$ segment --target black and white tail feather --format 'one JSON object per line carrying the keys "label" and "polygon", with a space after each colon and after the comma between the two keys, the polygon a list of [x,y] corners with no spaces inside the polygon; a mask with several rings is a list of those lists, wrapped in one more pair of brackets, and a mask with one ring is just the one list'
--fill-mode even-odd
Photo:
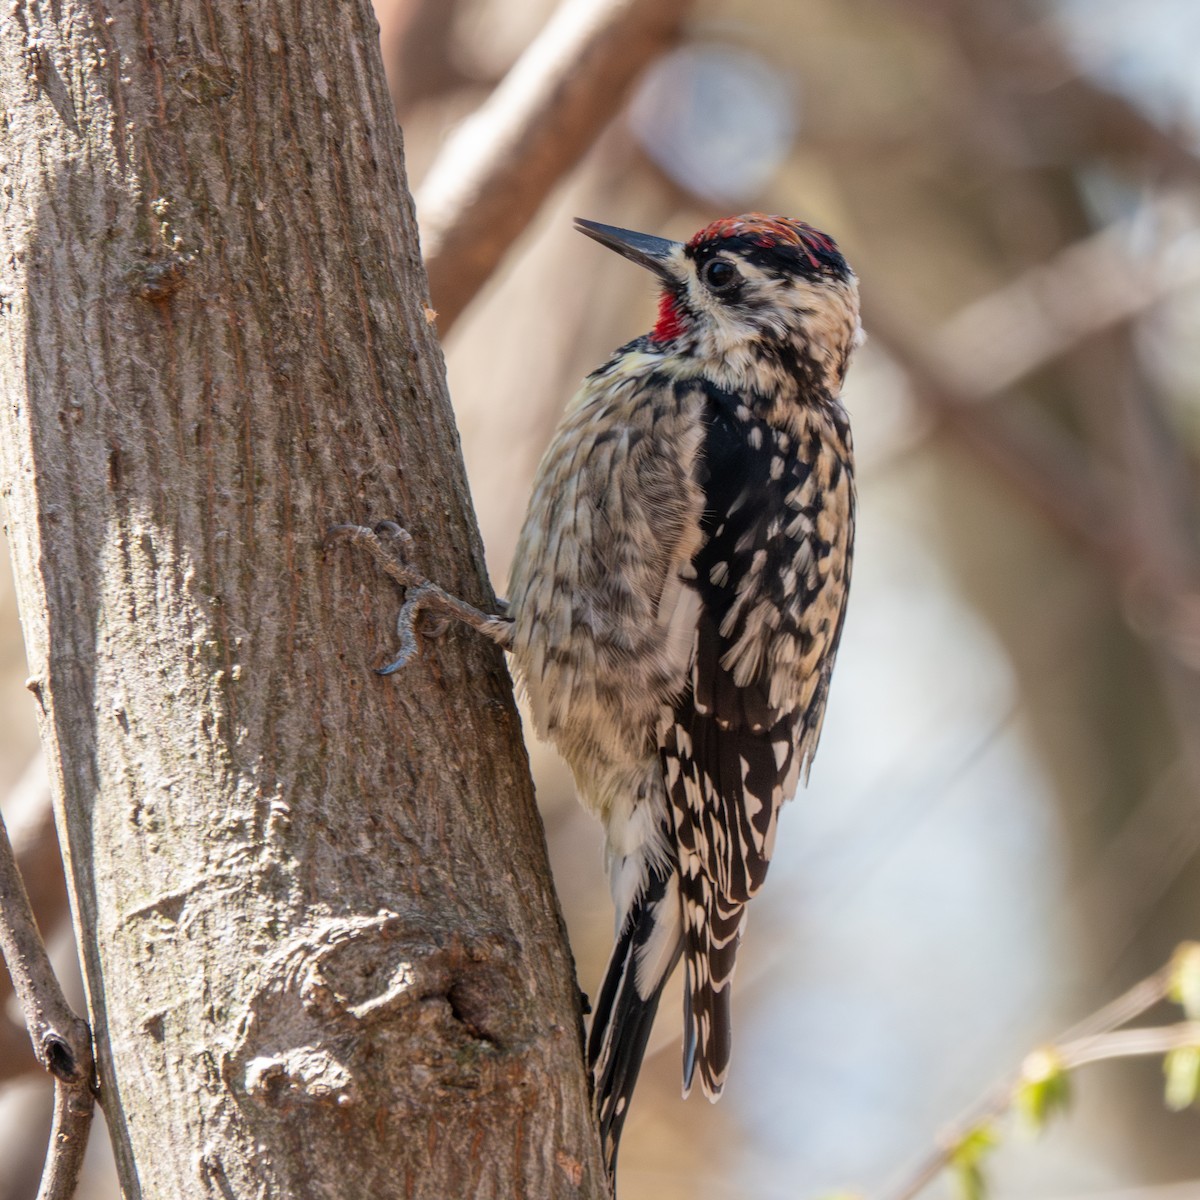
{"label": "black and white tail feather", "polygon": [[646,885],[636,897],[619,931],[594,1008],[587,1055],[594,1086],[594,1098],[608,1172],[613,1177],[620,1137],[664,986],[676,967],[682,950],[681,915],[677,871],[674,863],[648,863]]}

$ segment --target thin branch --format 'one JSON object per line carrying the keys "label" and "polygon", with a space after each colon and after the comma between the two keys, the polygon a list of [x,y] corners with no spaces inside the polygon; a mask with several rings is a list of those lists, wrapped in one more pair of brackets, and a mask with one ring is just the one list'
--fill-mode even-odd
{"label": "thin branch", "polygon": [[[53,817],[48,775],[44,758],[40,751],[11,791],[4,804],[10,840],[21,878],[26,884],[30,906],[40,927],[52,932],[67,915],[68,903],[62,864]],[[14,1020],[3,1014],[0,1018],[0,1081],[25,1073],[37,1066],[30,1050],[29,1038]],[[12,989],[9,976],[0,971],[0,1014],[6,1010]]]}
{"label": "thin branch", "polygon": [[1167,997],[1175,967],[1174,962],[1169,962],[1152,975],[1140,981],[1119,997],[1062,1034],[1059,1042],[1072,1042],[1108,1033],[1128,1023],[1149,1010]]}
{"label": "thin branch", "polygon": [[551,190],[573,167],[616,114],[641,71],[675,41],[692,0],[566,0],[487,101],[453,133],[416,196],[422,244],[439,331],[443,337],[541,207]]}
{"label": "thin branch", "polygon": [[937,357],[960,392],[977,402],[994,397],[1060,357],[1085,340],[1131,320],[1172,295],[1200,284],[1200,247],[1194,234],[1159,237],[1151,250],[1132,251],[1135,227],[1177,225],[1183,199],[1169,196],[1144,206],[1133,220],[1119,222],[1064,249],[1048,261],[1026,271],[1007,284],[965,307],[941,326],[933,341]]}
{"label": "thin branch", "polygon": [[936,1146],[925,1155],[897,1189],[886,1194],[885,1200],[912,1200],[930,1184],[950,1165],[956,1148],[969,1131],[993,1120],[1003,1114],[1011,1104],[1011,1085],[1006,1083],[990,1092],[949,1129],[938,1137]]}
{"label": "thin branch", "polygon": [[69,1006],[52,968],[29,904],[28,896],[17,866],[6,828],[0,819],[0,946],[39,1063],[58,1079],[70,1084],[90,1083],[93,1067],[90,1030]]}
{"label": "thin branch", "polygon": [[48,1154],[36,1200],[71,1200],[76,1191],[88,1140],[94,1110],[95,1096],[90,1086],[71,1086],[56,1078],[54,1098],[54,1112]]}
{"label": "thin branch", "polygon": [[39,933],[4,823],[0,818],[0,947],[39,1063],[55,1077],[55,1120],[38,1200],[68,1200],[75,1190],[93,1110],[92,1083],[94,1067],[89,1026],[71,1010],[55,975]]}
{"label": "thin branch", "polygon": [[1119,1058],[1166,1055],[1174,1050],[1190,1047],[1200,1047],[1200,1021],[1186,1021],[1170,1026],[1115,1031],[1060,1044],[1055,1051],[1064,1068],[1069,1070],[1087,1064]]}
{"label": "thin branch", "polygon": [[1168,964],[1060,1036],[1054,1043],[1029,1056],[1016,1073],[991,1089],[937,1138],[937,1144],[907,1174],[900,1186],[885,1194],[884,1200],[912,1200],[953,1163],[958,1148],[970,1133],[998,1119],[1013,1107],[1018,1088],[1032,1076],[1031,1065],[1036,1061],[1053,1064],[1058,1073],[1091,1063],[1118,1058],[1165,1054],[1184,1047],[1200,1046],[1200,1021],[1188,1020],[1169,1026],[1134,1029],[1117,1029],[1146,1012],[1168,996],[1181,962],[1179,951]]}
{"label": "thin branch", "polygon": [[983,410],[975,401],[984,397],[965,393],[935,356],[918,348],[919,344],[897,315],[876,300],[864,306],[864,323],[870,335],[908,376],[916,398],[964,443],[1018,488],[1054,526],[1093,555],[1121,579],[1127,578],[1139,560],[1136,551],[1118,539],[1108,496],[1097,486],[1084,462],[1080,448],[1047,421],[1025,414],[1019,422],[1005,412]]}

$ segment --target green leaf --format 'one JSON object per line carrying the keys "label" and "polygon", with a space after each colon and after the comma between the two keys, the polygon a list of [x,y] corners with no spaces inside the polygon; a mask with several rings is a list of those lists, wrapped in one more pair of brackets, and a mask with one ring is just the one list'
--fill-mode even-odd
{"label": "green leaf", "polygon": [[1197,1104],[1200,1099],[1200,1046],[1186,1046],[1169,1051],[1164,1060],[1164,1072],[1166,1077],[1165,1104],[1173,1111],[1182,1111]]}
{"label": "green leaf", "polygon": [[985,1200],[987,1193],[986,1179],[983,1167],[986,1156],[998,1145],[999,1139],[992,1126],[986,1123],[975,1127],[964,1134],[951,1151],[949,1161],[961,1200]]}
{"label": "green leaf", "polygon": [[1070,1084],[1068,1075],[1056,1050],[1050,1046],[1031,1053],[1023,1063],[1020,1076],[1013,1095],[1014,1104],[1024,1123],[1033,1133],[1040,1134],[1052,1117],[1066,1110],[1070,1100]]}
{"label": "green leaf", "polygon": [[1172,955],[1168,993],[1169,998],[1182,1007],[1186,1016],[1192,1020],[1200,1020],[1200,942],[1183,942]]}

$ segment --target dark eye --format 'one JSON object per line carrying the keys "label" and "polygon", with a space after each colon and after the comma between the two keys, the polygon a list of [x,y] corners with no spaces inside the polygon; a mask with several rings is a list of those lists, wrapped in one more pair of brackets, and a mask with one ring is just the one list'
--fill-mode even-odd
{"label": "dark eye", "polygon": [[717,258],[710,261],[703,268],[701,273],[703,281],[709,289],[715,292],[727,291],[740,279],[740,274],[734,265],[726,259]]}

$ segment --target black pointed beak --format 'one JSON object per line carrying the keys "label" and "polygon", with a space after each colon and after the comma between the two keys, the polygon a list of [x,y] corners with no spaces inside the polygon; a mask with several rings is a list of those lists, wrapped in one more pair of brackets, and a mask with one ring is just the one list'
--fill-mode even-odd
{"label": "black pointed beak", "polygon": [[672,256],[683,244],[654,236],[606,225],[576,217],[574,224],[576,229],[630,260],[652,271],[667,283],[677,282],[670,265]]}

